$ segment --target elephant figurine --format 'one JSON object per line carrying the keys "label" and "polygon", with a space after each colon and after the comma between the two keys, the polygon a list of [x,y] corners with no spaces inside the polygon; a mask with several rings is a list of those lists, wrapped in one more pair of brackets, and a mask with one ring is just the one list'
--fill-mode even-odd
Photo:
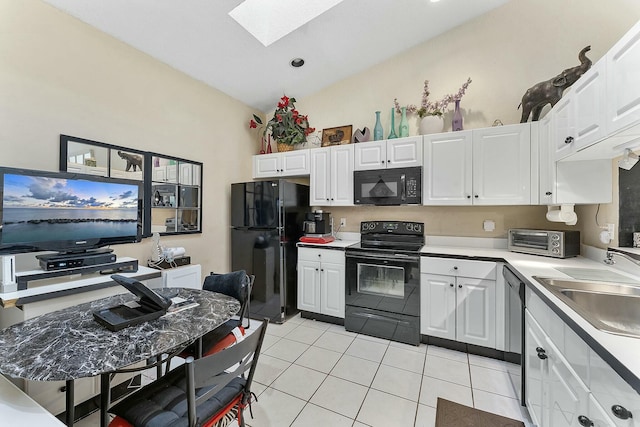
{"label": "elephant figurine", "polygon": [[552,79],[538,83],[526,91],[522,98],[522,102],[518,107],[522,106],[522,112],[521,123],[527,122],[530,114],[532,115],[532,121],[537,121],[544,106],[549,103],[553,107],[561,98],[565,89],[569,87],[577,81],[592,65],[592,61],[586,57],[586,53],[591,49],[591,46],[587,46],[580,51],[578,57],[580,61],[580,65],[566,69],[561,73]]}
{"label": "elephant figurine", "polygon": [[143,160],[141,156],[136,155],[120,151],[117,151],[118,156],[125,160],[126,160],[126,171],[128,172],[133,167],[134,172],[139,168],[142,172],[142,166]]}

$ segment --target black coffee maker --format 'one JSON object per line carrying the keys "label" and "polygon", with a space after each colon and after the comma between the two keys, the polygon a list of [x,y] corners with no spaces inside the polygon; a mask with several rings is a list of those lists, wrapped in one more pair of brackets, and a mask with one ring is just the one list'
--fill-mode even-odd
{"label": "black coffee maker", "polygon": [[321,210],[317,210],[310,213],[307,213],[303,225],[303,230],[306,236],[324,236],[331,235],[332,231],[331,225],[330,212],[324,212]]}

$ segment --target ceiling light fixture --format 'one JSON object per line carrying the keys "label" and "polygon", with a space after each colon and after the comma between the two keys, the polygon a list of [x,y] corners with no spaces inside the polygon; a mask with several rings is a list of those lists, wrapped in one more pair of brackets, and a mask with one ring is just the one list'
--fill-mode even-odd
{"label": "ceiling light fixture", "polygon": [[299,68],[303,66],[305,62],[304,59],[300,58],[295,58],[290,61],[290,65],[295,68]]}

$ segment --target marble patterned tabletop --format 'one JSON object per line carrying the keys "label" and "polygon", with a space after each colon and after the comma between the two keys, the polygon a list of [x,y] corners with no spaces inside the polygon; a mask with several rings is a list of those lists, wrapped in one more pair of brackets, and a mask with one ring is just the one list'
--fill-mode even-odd
{"label": "marble patterned tabletop", "polygon": [[170,312],[156,320],[113,332],[98,324],[91,313],[99,309],[118,305],[135,299],[134,294],[122,294],[79,305],[43,315],[9,327],[0,332],[0,373],[12,377],[43,381],[69,380],[93,376],[123,368],[163,353],[169,353],[207,333],[223,323],[240,310],[240,306],[237,300],[222,294],[192,289],[164,288],[155,291],[168,297],[178,296],[196,301],[198,306],[180,311]]}

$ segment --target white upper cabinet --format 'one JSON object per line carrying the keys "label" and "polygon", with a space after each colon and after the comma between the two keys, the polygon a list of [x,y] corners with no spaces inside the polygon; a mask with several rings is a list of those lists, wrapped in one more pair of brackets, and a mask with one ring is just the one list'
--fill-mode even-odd
{"label": "white upper cabinet", "polygon": [[525,205],[531,203],[531,132],[529,123],[520,124],[424,136],[423,205]]}
{"label": "white upper cabinet", "polygon": [[531,142],[530,123],[495,127],[473,130],[473,205],[528,205],[531,200],[530,188],[531,176]]}
{"label": "white upper cabinet", "polygon": [[613,173],[611,160],[605,159],[569,161],[561,162],[555,162],[555,149],[552,138],[552,115],[547,115],[538,122],[539,162],[539,172],[538,203],[542,205],[548,205],[568,203],[575,204],[610,203],[612,199],[612,179]]}
{"label": "white upper cabinet", "polygon": [[622,155],[625,148],[636,149],[640,147],[636,141],[640,134],[640,23],[638,23],[626,34],[565,93],[563,97],[550,112],[552,119],[552,136],[556,149],[556,159],[565,162],[602,159],[611,159]]}
{"label": "white upper cabinet", "polygon": [[310,151],[310,206],[325,206],[329,205],[338,206],[353,206],[353,168],[354,148],[354,144],[347,144],[336,146],[314,149]]}
{"label": "white upper cabinet", "polygon": [[605,106],[602,101],[606,96],[606,83],[605,71],[606,63],[603,59],[596,63],[574,84],[573,97],[575,98],[574,105],[574,114],[575,150],[580,149],[596,142],[606,136],[606,117]]}
{"label": "white upper cabinet", "polygon": [[355,144],[355,157],[354,170],[367,170],[391,168],[409,167],[422,166],[422,136],[417,136],[387,140],[373,141]]}
{"label": "white upper cabinet", "polygon": [[552,136],[556,152],[555,159],[559,160],[575,152],[600,140],[606,136],[606,115],[603,101],[606,96],[605,68],[606,64],[603,59],[595,64],[565,93],[563,97],[554,107],[551,114],[552,120]]}
{"label": "white upper cabinet", "polygon": [[606,101],[609,133],[616,132],[640,121],[640,23],[637,23],[627,34],[614,45],[606,55],[607,95]]}
{"label": "white upper cabinet", "polygon": [[280,153],[276,153],[253,156],[253,178],[265,178],[294,176],[308,176],[310,172],[309,161],[309,149],[304,149]]}
{"label": "white upper cabinet", "polygon": [[423,194],[423,205],[471,205],[473,201],[471,196],[473,183],[472,170],[472,156],[473,152],[471,131],[454,132],[428,135],[424,135],[424,164],[423,173],[424,177]]}

